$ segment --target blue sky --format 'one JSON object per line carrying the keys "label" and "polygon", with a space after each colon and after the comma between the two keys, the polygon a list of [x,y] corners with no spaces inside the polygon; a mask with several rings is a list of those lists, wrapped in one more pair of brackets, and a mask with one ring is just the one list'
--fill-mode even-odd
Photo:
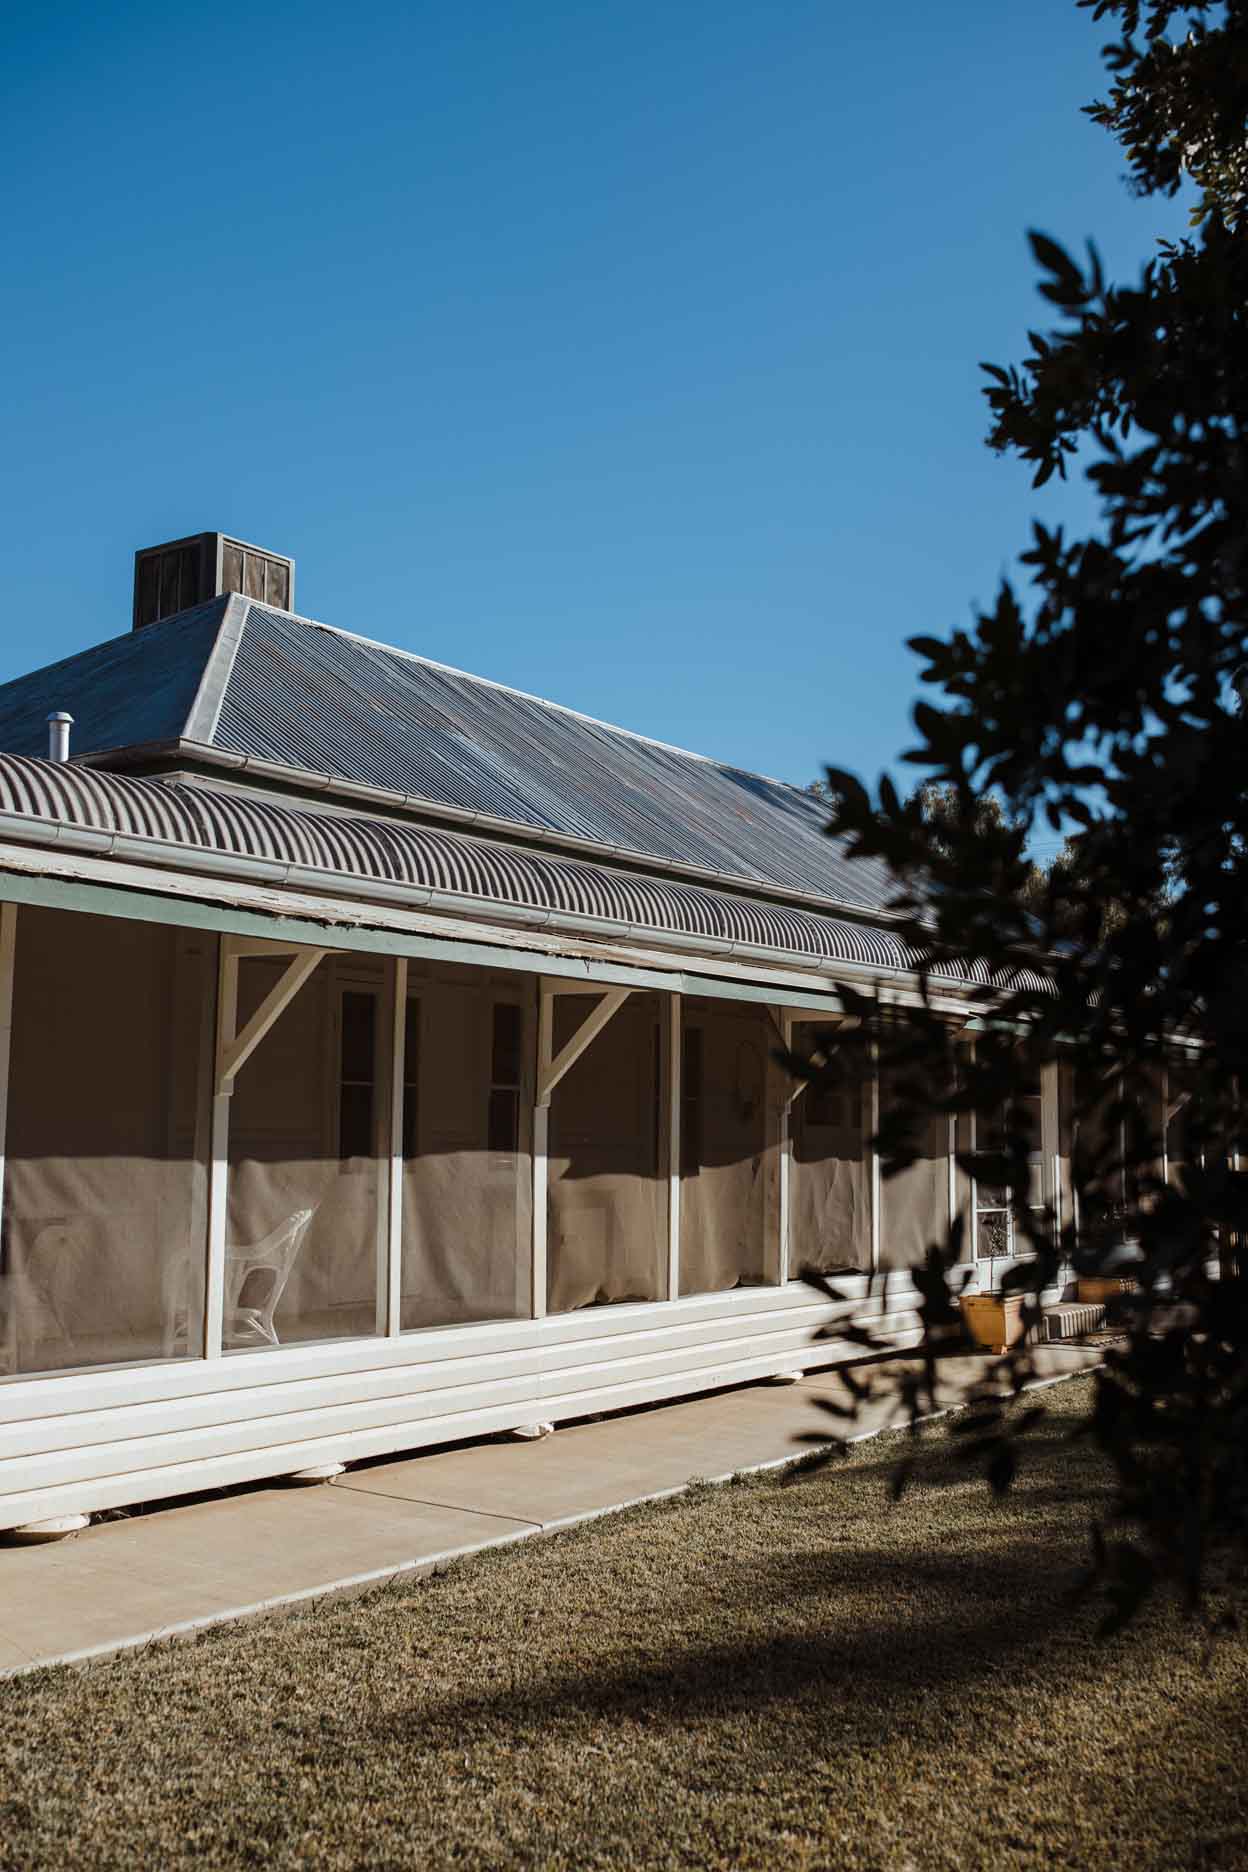
{"label": "blue sky", "polygon": [[1,325],[8,364],[0,679],[127,629],[133,549],[200,528],[232,531],[297,557],[299,610],[539,693],[656,736],[790,779],[813,778],[826,757],[872,775],[904,747],[916,685],[906,635],[949,630],[994,589],[1035,512],[1084,514],[1081,494],[1032,495],[1025,472],[986,451],[977,359],[1010,360],[1043,314],[1023,236],[1031,224],[1072,242],[1094,234],[1112,271],[1131,271],[1182,215],[1129,197],[1117,148],[1078,111],[1101,86],[1098,28],[1068,0],[851,8],[829,0],[476,4],[37,7],[9,15],[0,128],[8,201]]}

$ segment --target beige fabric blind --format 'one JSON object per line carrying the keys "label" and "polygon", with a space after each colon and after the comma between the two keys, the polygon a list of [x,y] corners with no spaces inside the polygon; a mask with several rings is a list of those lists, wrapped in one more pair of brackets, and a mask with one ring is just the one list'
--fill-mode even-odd
{"label": "beige fabric blind", "polygon": [[[549,1136],[548,1309],[554,1312],[608,1302],[661,1299],[666,1287],[667,1193],[661,1170],[663,1118],[660,1001],[656,995],[632,995],[555,1088],[551,1102]],[[561,995],[555,1003],[554,1047],[556,1055],[595,1005],[593,997]]]}
{"label": "beige fabric blind", "polygon": [[33,1372],[194,1354],[202,1342],[209,1139],[208,1070],[215,1018],[216,939],[206,934],[43,908],[22,908],[18,920],[3,1236],[0,1246],[0,1372]]}
{"label": "beige fabric blind", "polygon": [[[867,1142],[869,1134],[869,1087],[853,1056],[841,1055],[842,1078],[834,1088],[807,1087],[791,1108],[792,1162],[790,1208],[790,1270],[795,1277],[807,1268],[822,1272],[869,1271],[871,1263],[871,1181]],[[795,1027],[794,1050],[810,1055],[820,1044],[835,1059],[835,1034],[813,1022]]]}

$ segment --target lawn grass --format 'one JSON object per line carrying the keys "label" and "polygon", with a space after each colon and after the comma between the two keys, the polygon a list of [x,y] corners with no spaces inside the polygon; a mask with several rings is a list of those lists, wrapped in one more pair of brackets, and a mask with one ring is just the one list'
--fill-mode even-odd
{"label": "lawn grass", "polygon": [[735,1867],[936,1869],[1248,1868],[1248,1794],[1244,1774],[1248,1641],[1235,1635],[1210,1643],[1171,1607],[1153,1609],[1121,1637],[1096,1645],[1097,1609],[1063,1598],[1087,1551],[1087,1519],[1105,1487],[1094,1453],[1065,1439],[1087,1380],[1044,1393],[1052,1418],[1010,1499],[998,1504],[932,1441],[936,1462],[898,1507],[887,1496],[898,1440],[882,1439],[793,1487],[770,1475],[708,1489],[457,1564],[438,1577],[100,1664],[0,1682],[0,1866],[9,1867]]}

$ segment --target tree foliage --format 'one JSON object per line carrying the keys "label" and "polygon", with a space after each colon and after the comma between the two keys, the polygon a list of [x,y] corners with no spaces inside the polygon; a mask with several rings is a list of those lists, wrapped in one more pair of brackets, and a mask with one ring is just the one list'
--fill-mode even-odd
{"label": "tree foliage", "polygon": [[[964,1165],[1008,1187],[1018,1237],[1033,1257],[1012,1275],[1033,1318],[1065,1266],[1088,1272],[1134,1256],[1140,1285],[1122,1307],[1125,1341],[1107,1357],[1089,1430],[1114,1460],[1118,1536],[1098,1539],[1096,1571],[1122,1617],[1162,1578],[1199,1604],[1228,1554],[1248,1546],[1248,1293],[1237,1256],[1248,1212],[1237,1090],[1248,1068],[1248,746],[1239,697],[1248,657],[1248,16],[1244,4],[1079,0],[1121,35],[1103,50],[1111,88],[1089,111],[1124,147],[1134,188],[1143,196],[1173,194],[1187,176],[1200,194],[1191,235],[1162,243],[1134,283],[1110,283],[1092,246],[1081,258],[1040,232],[1029,236],[1052,326],[1032,333],[1021,365],[986,365],[990,447],[1028,463],[1036,486],[1077,469],[1095,490],[1098,520],[1084,538],[1036,520],[1016,578],[965,629],[911,640],[932,698],[915,707],[916,744],[905,756],[926,778],[906,800],[885,776],[872,795],[851,773],[828,770],[831,828],[856,853],[886,859],[899,881],[895,907],[924,961],[925,1004],[904,1016],[851,996],[858,1026],[828,1040],[829,1055],[873,1046],[897,1071],[903,1095],[878,1140],[887,1173],[905,1162],[925,1113],[1003,1113],[993,1159]],[[1076,1205],[1031,1206],[1022,1094],[1047,1067],[1069,1090]],[[919,1269],[928,1377],[955,1338],[959,1229]],[[983,1014],[973,1052],[937,1008],[942,980],[979,971],[997,985],[995,1011]],[[987,1405],[975,1441],[1000,1487],[1014,1474],[1017,1434]],[[1026,848],[1037,829],[1075,829],[1062,860],[1038,878]],[[1030,1352],[1008,1361],[1015,1386],[1026,1382]],[[1163,1175],[1168,1116],[1171,1171]]]}

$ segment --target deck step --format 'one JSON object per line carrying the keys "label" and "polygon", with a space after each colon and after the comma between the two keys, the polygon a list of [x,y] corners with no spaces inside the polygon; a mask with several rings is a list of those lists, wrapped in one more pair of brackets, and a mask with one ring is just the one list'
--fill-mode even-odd
{"label": "deck step", "polygon": [[1044,1326],[1047,1341],[1054,1342],[1077,1340],[1104,1328],[1106,1308],[1104,1304],[1069,1302],[1045,1309]]}

